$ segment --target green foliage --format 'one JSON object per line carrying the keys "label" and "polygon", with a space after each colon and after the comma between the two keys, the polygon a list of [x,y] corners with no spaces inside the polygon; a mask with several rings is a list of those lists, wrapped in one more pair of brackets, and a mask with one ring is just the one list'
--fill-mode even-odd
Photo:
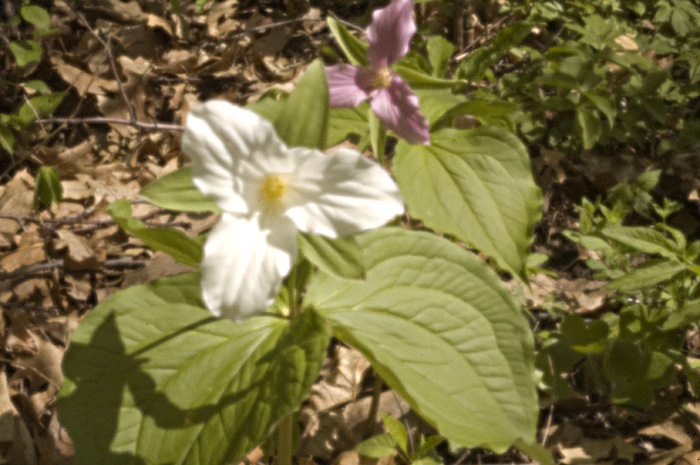
{"label": "green foliage", "polygon": [[[606,313],[601,319],[586,321],[576,314],[565,314],[558,330],[540,332],[541,347],[538,357],[538,366],[542,372],[546,388],[557,397],[572,395],[573,391],[562,375],[580,366],[578,389],[610,397],[614,402],[645,408],[653,401],[655,391],[668,385],[679,373],[677,365],[696,391],[700,388],[700,378],[690,366],[683,352],[684,335],[689,328],[696,325],[700,298],[700,240],[688,245],[683,233],[664,222],[678,206],[666,199],[662,204],[657,204],[649,194],[659,180],[659,171],[644,173],[633,183],[624,182],[610,190],[604,202],[601,198],[592,203],[585,198],[580,208],[580,231],[568,231],[567,236],[581,246],[594,251],[597,258],[587,259],[588,266],[595,271],[594,278],[608,281],[607,288],[617,291],[613,299],[618,311]],[[627,226],[623,222],[633,214],[650,220],[660,217],[662,221],[645,226]]]}
{"label": "green foliage", "polygon": [[520,141],[508,132],[497,128],[478,128],[467,131],[444,129],[433,133],[431,146],[410,145],[399,141],[394,160],[394,174],[411,214],[436,231],[448,233],[491,256],[505,269],[524,278],[527,255],[531,244],[534,225],[540,216],[541,192],[533,182],[527,151]]}
{"label": "green foliage", "polygon": [[48,166],[41,166],[38,170],[35,178],[34,199],[34,206],[35,210],[42,208],[50,208],[52,203],[58,204],[62,201],[63,189],[59,179],[58,174],[55,168]]}
{"label": "green foliage", "polygon": [[179,262],[197,269],[202,257],[202,242],[189,237],[181,231],[167,227],[147,228],[143,222],[131,216],[131,202],[122,198],[114,202],[107,207],[106,212],[126,231],[132,234],[152,249],[166,252]]}
{"label": "green foliage", "polygon": [[335,239],[331,239],[318,235],[299,233],[297,237],[297,243],[301,254],[313,264],[323,271],[341,279],[365,279],[365,274],[364,258],[355,238],[351,236]]}
{"label": "green foliage", "polygon": [[384,380],[405,399],[451,443],[468,447],[485,446],[502,452],[520,437],[527,442],[533,441],[538,410],[532,372],[532,336],[526,321],[507,290],[493,271],[474,255],[448,241],[429,234],[392,228],[384,228],[358,236],[357,240],[365,258],[367,278],[363,281],[340,280],[324,273],[313,276],[304,304],[317,311],[330,322],[335,336],[361,350]]}
{"label": "green foliage", "polygon": [[[503,8],[522,16],[522,20],[504,27],[489,46],[474,51],[459,66],[457,77],[474,81],[490,80],[495,86],[472,92],[471,97],[504,100],[517,105],[520,110],[510,115],[511,122],[532,143],[546,145],[566,153],[578,154],[598,146],[625,146],[655,153],[687,150],[700,144],[700,118],[692,103],[700,94],[700,55],[696,52],[700,46],[700,15],[695,4],[689,0],[662,1],[658,2],[605,0],[593,3],[550,0],[532,3],[519,0],[510,0]],[[507,56],[513,71],[494,73],[494,66]]]}
{"label": "green foliage", "polygon": [[430,436],[425,438],[422,434],[416,449],[412,451],[409,450],[408,435],[403,423],[387,415],[382,415],[382,421],[388,432],[370,438],[357,445],[354,449],[361,455],[372,458],[379,458],[391,456],[395,451],[403,464],[441,465],[443,461],[433,449],[445,440],[437,435]]}
{"label": "green foliage", "polygon": [[[53,113],[65,96],[66,92],[52,92],[43,81],[34,80],[24,83],[12,83],[5,81],[0,81],[0,87],[4,85],[14,85],[23,90],[30,98],[25,97],[24,102],[16,112],[0,114],[0,147],[9,152],[13,152],[16,138],[14,133],[21,133],[38,118],[43,118]],[[25,5],[20,9],[20,14],[10,19],[9,24],[19,25],[23,20],[33,26],[32,38],[23,38],[9,42],[9,47],[17,65],[28,72],[42,60],[43,50],[39,39],[53,33],[57,30],[50,27],[50,15],[44,8],[33,5]]]}
{"label": "green foliage", "polygon": [[279,419],[298,408],[318,375],[329,341],[329,328],[314,312],[306,311],[292,321],[271,316],[255,317],[241,324],[213,318],[201,302],[198,274],[193,273],[166,278],[119,292],[106,299],[85,318],[74,334],[63,364],[65,379],[57,405],[61,422],[71,431],[78,464],[185,464],[208,465],[238,462],[254,447],[264,441]]}
{"label": "green foliage", "polygon": [[274,126],[281,138],[291,147],[300,146],[321,149],[326,147],[329,112],[329,102],[328,89],[324,67],[320,59],[316,59],[309,67],[283,106],[280,112],[274,120]]}
{"label": "green foliage", "polygon": [[207,211],[219,213],[220,211],[214,200],[202,194],[193,183],[192,176],[191,167],[188,166],[166,175],[154,181],[143,188],[139,193],[141,197],[153,204],[169,210],[184,211],[203,212]]}

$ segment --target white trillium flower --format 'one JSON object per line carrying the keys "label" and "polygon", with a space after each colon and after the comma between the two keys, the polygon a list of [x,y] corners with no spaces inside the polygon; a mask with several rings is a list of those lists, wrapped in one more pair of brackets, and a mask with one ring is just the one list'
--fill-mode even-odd
{"label": "white trillium flower", "polygon": [[191,158],[194,183],[206,195],[213,197],[222,211],[221,219],[211,232],[206,242],[200,269],[203,298],[210,311],[215,315],[239,321],[263,311],[273,303],[280,289],[283,278],[289,273],[297,254],[296,234],[300,231],[336,238],[381,226],[405,210],[398,188],[386,171],[354,150],[342,148],[332,155],[308,148],[288,148],[278,137],[271,123],[253,112],[221,100],[214,100],[194,107],[188,115],[182,140],[182,151]]}

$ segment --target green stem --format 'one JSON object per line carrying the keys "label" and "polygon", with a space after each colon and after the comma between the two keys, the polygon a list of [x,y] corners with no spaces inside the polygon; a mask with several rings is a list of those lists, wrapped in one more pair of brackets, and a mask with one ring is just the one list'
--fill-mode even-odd
{"label": "green stem", "polygon": [[377,420],[377,415],[379,406],[380,398],[383,386],[383,382],[380,376],[375,372],[375,380],[373,388],[372,398],[371,402],[369,415],[366,422],[364,434],[364,438],[368,438],[371,434],[373,430]]}
{"label": "green stem", "polygon": [[277,436],[278,441],[277,454],[277,465],[292,465],[293,447],[293,423],[294,413],[290,413],[282,419],[278,427]]}
{"label": "green stem", "polygon": [[293,266],[287,278],[286,283],[286,287],[288,296],[289,306],[290,311],[289,318],[293,319],[297,316],[299,312],[299,308],[296,289],[296,277],[297,267]]}
{"label": "green stem", "polygon": [[384,165],[386,139],[387,131],[379,119],[370,108],[368,117],[370,130],[370,138],[372,149],[376,156],[380,164]]}

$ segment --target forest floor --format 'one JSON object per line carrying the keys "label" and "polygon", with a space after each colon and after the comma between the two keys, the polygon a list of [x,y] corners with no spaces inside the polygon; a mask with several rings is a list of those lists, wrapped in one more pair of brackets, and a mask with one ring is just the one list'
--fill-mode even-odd
{"label": "forest floor", "polygon": [[[173,225],[194,236],[214,225],[216,217],[163,211],[139,200],[139,190],[152,181],[187,164],[179,148],[180,131],[156,124],[182,125],[187,111],[198,102],[219,97],[245,106],[273,88],[288,91],[323,47],[335,47],[324,19],[329,13],[364,28],[372,8],[367,2],[332,1],[330,11],[311,6],[305,1],[266,1],[226,0],[209,4],[200,15],[183,2],[183,13],[174,15],[169,2],[107,0],[75,3],[58,0],[45,3],[55,31],[42,39],[43,55],[39,63],[17,68],[8,50],[8,43],[26,33],[21,27],[6,27],[9,40],[0,43],[0,78],[8,83],[45,82],[49,88],[68,92],[54,115],[29,127],[16,141],[13,155],[0,149],[0,385],[0,464],[74,464],[72,443],[53,407],[62,381],[61,362],[72,333],[83,316],[112,292],[189,269],[124,233],[104,210],[108,204],[121,198],[135,201],[133,214],[150,226]],[[678,384],[661,392],[650,410],[640,413],[583,396],[556,403],[542,397],[539,440],[553,451],[560,463],[648,463],[658,465],[700,462],[700,404],[683,397],[684,409],[678,408],[686,388]],[[583,266],[579,248],[560,233],[577,227],[577,205],[583,197],[595,198],[608,188],[649,168],[643,157],[633,163],[613,157],[570,160],[539,151],[532,168],[545,197],[544,217],[537,229],[535,250],[549,256],[548,265],[557,275],[536,275],[528,302],[535,313],[554,298],[591,316],[605,307],[609,295]],[[303,437],[298,456],[308,463],[353,465],[361,462],[353,448],[364,436],[374,376],[366,360],[358,352],[336,343],[301,415]],[[36,216],[33,206],[35,174],[42,164],[56,167],[63,187],[63,202]],[[451,450],[440,448],[446,464],[527,462],[528,458],[515,451],[499,456],[484,450]],[[419,432],[426,428],[392,391],[384,391],[379,410],[400,418]],[[488,16],[457,31],[465,48],[489,39]],[[27,87],[0,85],[0,114],[13,112],[26,97]],[[455,36],[453,22],[423,4],[417,8],[418,20]],[[686,215],[683,230],[698,232],[700,225],[697,215]],[[21,2],[5,2],[3,21],[16,14]],[[261,455],[250,454],[248,462],[261,461]]]}

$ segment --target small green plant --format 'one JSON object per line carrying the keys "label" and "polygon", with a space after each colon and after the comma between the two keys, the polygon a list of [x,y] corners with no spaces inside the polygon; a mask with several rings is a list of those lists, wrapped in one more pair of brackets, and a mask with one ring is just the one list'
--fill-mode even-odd
{"label": "small green plant", "polygon": [[358,444],[354,449],[361,455],[372,458],[380,458],[389,456],[396,453],[401,463],[408,465],[442,465],[443,461],[434,448],[445,440],[440,435],[433,435],[426,438],[421,435],[419,442],[412,450],[413,442],[408,440],[408,434],[402,422],[387,415],[382,415],[382,420],[387,432],[372,437]]}
{"label": "small green plant", "polygon": [[36,212],[42,209],[48,209],[54,203],[58,205],[62,200],[63,189],[59,179],[58,174],[55,168],[48,166],[41,166],[38,170],[35,180],[34,199],[34,208]]}
{"label": "small green plant", "polygon": [[535,2],[513,0],[504,4],[504,10],[523,18],[502,29],[489,46],[475,51],[461,63],[456,77],[476,82],[491,81],[494,85],[471,92],[470,97],[501,100],[517,105],[518,110],[510,113],[511,122],[532,143],[543,144],[566,153],[577,154],[594,147],[621,147],[659,154],[675,150],[684,150],[699,144],[700,120],[693,104],[698,95],[700,78],[700,13],[690,0],[677,0],[660,2],[604,0],[592,2],[573,2],[562,0]]}
{"label": "small green plant", "polygon": [[[580,231],[566,231],[567,237],[597,255],[585,262],[594,272],[594,278],[609,281],[605,288],[616,291],[611,303],[616,310],[605,313],[601,318],[588,321],[573,313],[564,315],[558,330],[539,332],[541,346],[538,356],[538,367],[542,371],[545,388],[557,398],[573,394],[574,386],[580,391],[610,398],[613,402],[645,408],[652,402],[656,390],[666,387],[682,372],[696,393],[700,387],[700,378],[691,367],[683,350],[685,332],[696,325],[700,314],[700,240],[688,244],[682,232],[667,224],[666,220],[679,206],[666,198],[659,205],[649,193],[657,184],[660,172],[652,171],[642,175],[632,184],[624,182],[610,190],[605,200],[583,201],[580,210]],[[633,214],[645,219],[661,219],[647,226],[628,226],[623,223]],[[574,370],[578,376],[570,376]]]}
{"label": "small green plant", "polygon": [[[0,78],[0,86],[15,86],[23,102],[14,113],[0,113],[0,147],[11,153],[15,144],[15,134],[20,133],[37,119],[50,115],[58,106],[65,96],[66,92],[53,92],[43,80],[29,80],[23,83],[21,78],[27,74],[22,72],[17,74],[17,81],[11,82]],[[25,5],[20,9],[20,14],[12,17],[6,25],[0,25],[0,29],[17,26],[24,22],[32,26],[33,31],[30,39],[23,38],[11,41],[9,46],[18,67],[27,71],[41,61],[43,54],[43,50],[40,39],[57,31],[50,26],[50,15],[44,8],[33,5]]]}

